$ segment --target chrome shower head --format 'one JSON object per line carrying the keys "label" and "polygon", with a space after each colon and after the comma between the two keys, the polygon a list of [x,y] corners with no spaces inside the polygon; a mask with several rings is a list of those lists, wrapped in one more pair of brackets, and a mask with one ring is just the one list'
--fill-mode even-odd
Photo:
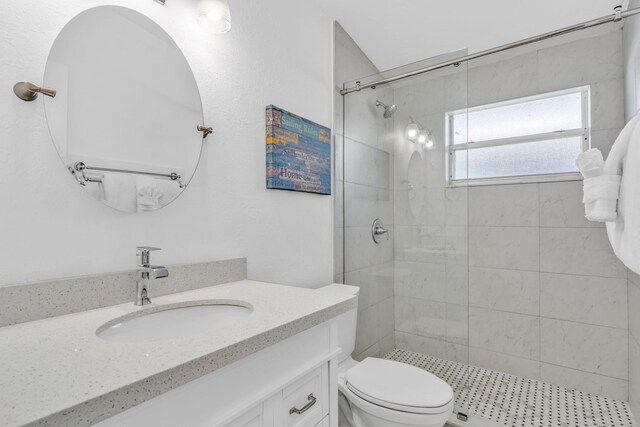
{"label": "chrome shower head", "polygon": [[397,109],[397,107],[395,104],[388,106],[383,103],[379,101],[376,101],[376,107],[380,107],[380,106],[384,108],[384,115],[383,113],[384,118],[391,118],[395,113]]}

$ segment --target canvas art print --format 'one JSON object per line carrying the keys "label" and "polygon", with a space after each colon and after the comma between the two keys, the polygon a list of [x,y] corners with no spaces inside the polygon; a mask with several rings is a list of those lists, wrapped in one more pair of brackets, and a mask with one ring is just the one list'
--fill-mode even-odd
{"label": "canvas art print", "polygon": [[331,195],[331,130],[325,127],[288,112],[270,104],[266,109],[266,155],[267,188],[315,193],[327,195]]}

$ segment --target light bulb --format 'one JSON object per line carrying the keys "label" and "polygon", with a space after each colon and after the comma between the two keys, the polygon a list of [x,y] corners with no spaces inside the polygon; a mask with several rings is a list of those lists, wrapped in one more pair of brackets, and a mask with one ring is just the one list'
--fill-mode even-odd
{"label": "light bulb", "polygon": [[406,134],[407,138],[411,140],[415,140],[418,136],[420,130],[418,125],[414,123],[410,123],[406,128]]}
{"label": "light bulb", "polygon": [[425,144],[426,148],[430,149],[433,148],[434,144],[434,142],[432,138],[429,138]]}
{"label": "light bulb", "polygon": [[228,32],[231,27],[231,20],[229,4],[227,0],[200,0],[198,7],[198,22],[202,28],[209,32],[218,34]]}
{"label": "light bulb", "polygon": [[417,138],[417,142],[422,144],[426,144],[428,140],[428,136],[426,131],[420,131]]}

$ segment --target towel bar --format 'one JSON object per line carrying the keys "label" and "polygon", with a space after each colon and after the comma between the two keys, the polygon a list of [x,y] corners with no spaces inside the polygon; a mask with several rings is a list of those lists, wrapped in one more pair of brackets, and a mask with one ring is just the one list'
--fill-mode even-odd
{"label": "towel bar", "polygon": [[75,175],[81,185],[86,185],[86,182],[102,183],[102,178],[90,177],[85,176],[85,171],[102,171],[109,172],[128,173],[152,176],[168,178],[178,182],[180,189],[185,187],[181,180],[182,177],[178,174],[174,172],[167,174],[130,170],[98,167],[90,167],[82,162],[77,162],[73,167],[69,167],[70,172]]}

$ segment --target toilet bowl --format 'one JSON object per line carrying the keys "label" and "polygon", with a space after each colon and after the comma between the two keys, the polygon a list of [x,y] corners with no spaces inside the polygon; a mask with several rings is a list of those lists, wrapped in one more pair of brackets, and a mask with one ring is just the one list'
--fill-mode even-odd
{"label": "toilet bowl", "polygon": [[[454,402],[453,390],[447,383],[429,372],[413,366],[395,361],[377,358],[367,358],[360,362],[355,361],[350,356],[355,347],[355,333],[357,318],[357,309],[338,316],[338,331],[340,345],[343,351],[339,361],[339,377],[338,381],[340,414],[340,426],[361,427],[443,427],[453,412]],[[346,293],[357,296],[359,287],[333,284],[320,289],[321,291]]]}

